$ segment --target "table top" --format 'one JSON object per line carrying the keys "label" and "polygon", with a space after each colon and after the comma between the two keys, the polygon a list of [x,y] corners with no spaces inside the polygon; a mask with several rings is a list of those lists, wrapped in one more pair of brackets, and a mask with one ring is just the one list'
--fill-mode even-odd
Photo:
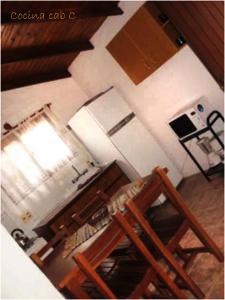
{"label": "table top", "polygon": [[[144,180],[139,180],[128,184],[120,188],[110,199],[110,200],[105,207],[101,208],[98,212],[94,214],[99,220],[95,222],[96,223],[91,225],[86,223],[67,239],[65,245],[65,249],[63,253],[63,258],[68,257],[71,252],[80,245],[84,243],[88,240],[94,236],[111,222],[112,218],[111,216],[118,210],[122,212],[124,211],[124,203],[129,199],[136,195],[140,191],[144,184]],[[96,215],[99,214],[99,216]]]}

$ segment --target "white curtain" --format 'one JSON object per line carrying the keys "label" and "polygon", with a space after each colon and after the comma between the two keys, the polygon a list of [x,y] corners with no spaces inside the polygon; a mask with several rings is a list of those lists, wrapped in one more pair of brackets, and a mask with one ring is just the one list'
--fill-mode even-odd
{"label": "white curtain", "polygon": [[75,155],[82,154],[82,152],[74,138],[66,127],[61,125],[48,107],[46,106],[42,112],[25,121],[5,137],[2,142],[2,188],[12,201],[16,205],[59,169],[70,161]]}

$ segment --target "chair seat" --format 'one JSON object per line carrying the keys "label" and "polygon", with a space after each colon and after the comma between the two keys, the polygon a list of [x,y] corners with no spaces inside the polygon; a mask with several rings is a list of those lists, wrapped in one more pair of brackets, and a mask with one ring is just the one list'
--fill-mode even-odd
{"label": "chair seat", "polygon": [[174,207],[173,207],[170,203],[166,202],[161,205],[156,207],[150,208],[146,214],[148,220],[152,227],[156,232],[160,238],[165,243],[169,241],[171,237],[175,234],[184,221],[184,219],[182,215],[178,213]]}
{"label": "chair seat", "polygon": [[[166,245],[169,241],[176,233],[184,221],[184,219],[173,207],[170,203],[166,202],[159,206],[150,208],[146,213],[147,220],[155,231],[163,243]],[[124,240],[113,253],[114,257],[115,256],[123,255],[124,253],[131,254],[136,252],[135,247],[131,246],[130,240]],[[157,258],[161,258],[160,257],[159,253],[155,252],[155,250],[152,244],[149,239],[142,232],[138,226],[136,229],[137,234],[139,231],[139,235],[150,251],[151,251],[155,254]]]}
{"label": "chair seat", "polygon": [[[119,299],[129,298],[129,296],[137,285],[142,279],[149,267],[145,261],[136,261],[132,260],[127,256],[122,256],[124,257],[117,258],[117,260],[110,258],[103,262],[97,270],[98,274],[103,278],[105,282],[117,297]],[[93,299],[101,299],[105,298],[90,280],[86,280],[82,286],[90,296]]]}

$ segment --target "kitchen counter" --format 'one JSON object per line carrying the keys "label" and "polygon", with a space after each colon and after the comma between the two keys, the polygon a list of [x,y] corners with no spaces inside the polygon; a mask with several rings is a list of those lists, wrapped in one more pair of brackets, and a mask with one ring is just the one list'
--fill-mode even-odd
{"label": "kitchen counter", "polygon": [[64,201],[49,213],[40,221],[35,225],[33,230],[40,236],[42,236],[48,240],[64,226],[66,226],[66,224],[73,223],[73,226],[70,228],[71,234],[79,228],[82,224],[86,222],[85,215],[80,215],[81,208],[91,203],[92,198],[96,195],[97,190],[101,190],[110,195],[117,191],[121,186],[131,181],[126,176],[116,163],[114,160],[113,162],[107,165],[100,169],[93,168],[91,173],[89,172],[80,180],[77,183],[77,187],[82,187],[79,189],[74,189],[71,194],[66,197]]}
{"label": "kitchen counter", "polygon": [[[104,172],[104,170],[108,168],[111,164],[110,164],[106,166],[100,169],[101,168],[94,168],[94,167],[86,174],[87,175],[82,177],[83,180],[80,179],[74,186],[74,191],[71,191],[71,194],[67,197],[66,197],[64,201],[55,208],[49,213],[40,221],[35,225],[35,229],[36,227],[40,227],[46,225],[52,218],[56,217],[58,213],[62,211],[66,206],[84,190],[91,184],[95,177],[99,176],[100,175]],[[80,184],[84,186],[82,188],[78,188],[78,187]]]}

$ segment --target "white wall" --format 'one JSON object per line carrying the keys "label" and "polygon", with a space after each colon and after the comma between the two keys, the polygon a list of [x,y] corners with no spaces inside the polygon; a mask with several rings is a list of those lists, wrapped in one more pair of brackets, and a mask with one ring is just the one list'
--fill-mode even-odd
{"label": "white wall", "polygon": [[[112,57],[105,47],[110,42],[113,37],[134,13],[139,8],[142,3],[137,1],[131,2],[124,1],[119,3],[124,12],[124,15],[110,17],[106,20],[91,40],[96,49],[80,53],[72,64],[69,69],[75,81],[90,98],[112,85],[116,87],[130,105],[139,118],[143,122],[177,166],[180,171],[186,176],[198,172],[197,168],[187,156],[168,126],[167,121],[181,108],[201,96],[206,97],[214,106],[218,110],[223,111],[223,94],[215,81],[203,65],[188,46],[184,47],[174,56],[149,77],[138,85],[135,85]],[[195,149],[197,156],[204,165],[206,165],[206,161],[199,149]],[[195,148],[192,142],[192,149]]]}
{"label": "white wall", "polygon": [[20,88],[2,92],[1,97],[2,108],[1,106],[2,117],[1,124],[4,124],[4,122],[8,122],[13,125],[21,121],[36,110],[40,108],[45,104],[51,102],[52,104],[52,110],[66,123],[73,116],[76,111],[87,99],[86,95],[74,81],[71,77],[66,79],[63,79]]}
{"label": "white wall", "polygon": [[47,278],[31,260],[17,244],[13,239],[1,224],[1,299],[64,299]]}

